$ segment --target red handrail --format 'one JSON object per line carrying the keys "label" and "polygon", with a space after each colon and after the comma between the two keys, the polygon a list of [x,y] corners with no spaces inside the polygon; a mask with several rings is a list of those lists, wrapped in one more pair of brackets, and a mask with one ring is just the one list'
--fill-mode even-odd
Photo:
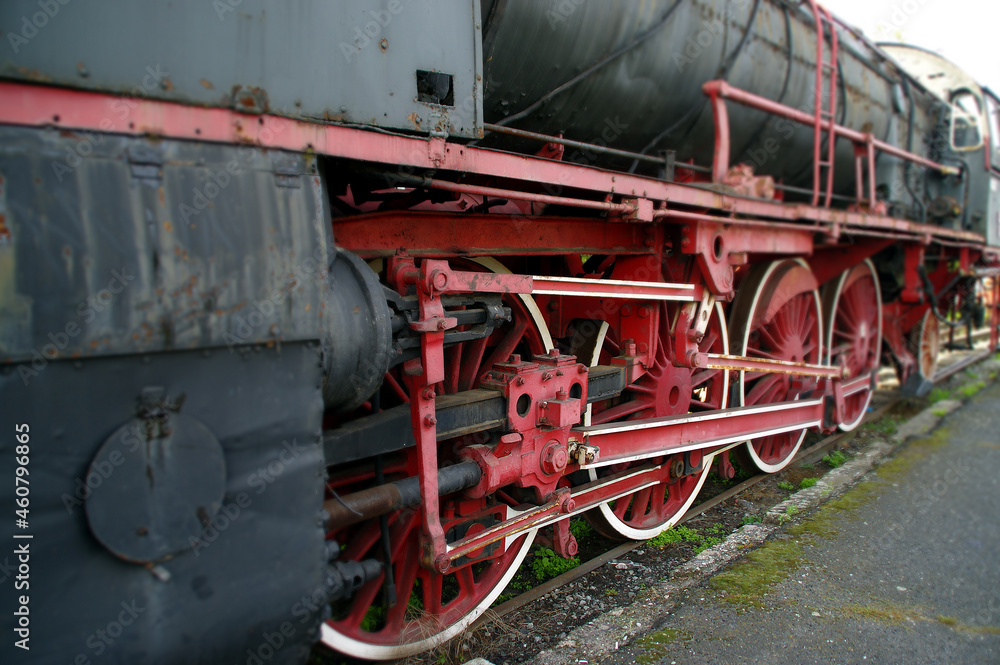
{"label": "red handrail", "polygon": [[[780,116],[805,125],[817,127],[815,116],[732,86],[723,80],[713,80],[703,85],[703,92],[711,98],[715,123],[715,151],[712,170],[713,182],[721,183],[730,166],[730,143],[728,114],[725,100],[731,100],[742,105]],[[868,200],[874,202],[874,159],[876,150],[946,174],[959,174],[958,168],[938,163],[875,138],[872,134],[851,129],[831,122],[828,129],[834,137],[844,137],[854,143],[860,169],[861,160],[867,161],[870,173]],[[863,191],[862,176],[859,172],[858,190]],[[831,165],[829,178],[833,170]]]}

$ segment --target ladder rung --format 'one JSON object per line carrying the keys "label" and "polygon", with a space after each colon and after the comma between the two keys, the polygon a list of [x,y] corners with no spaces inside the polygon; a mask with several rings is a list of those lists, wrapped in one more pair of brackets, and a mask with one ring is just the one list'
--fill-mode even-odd
{"label": "ladder rung", "polygon": [[824,69],[833,70],[836,68],[834,64],[826,62],[825,61],[822,65]]}

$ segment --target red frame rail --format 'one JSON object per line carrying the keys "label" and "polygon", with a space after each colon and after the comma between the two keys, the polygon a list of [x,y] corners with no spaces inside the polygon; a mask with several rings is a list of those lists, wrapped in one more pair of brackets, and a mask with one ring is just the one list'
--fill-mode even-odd
{"label": "red frame rail", "polygon": [[[416,169],[462,172],[518,181],[520,186],[556,186],[633,198],[626,209],[638,212],[650,202],[720,211],[755,217],[754,225],[766,219],[788,221],[809,220],[856,233],[884,233],[891,237],[916,236],[927,241],[937,237],[982,248],[984,239],[980,234],[931,226],[885,216],[729,196],[696,187],[582,165],[460,145],[438,138],[401,136],[330,124],[319,124],[265,114],[253,115],[228,109],[195,107],[169,102],[135,98],[129,100],[129,112],[124,118],[118,110],[121,97],[108,94],[0,81],[0,124],[41,127],[237,144],[315,153],[364,162],[390,164],[407,172]],[[812,116],[736,89],[722,82],[710,82],[736,101],[751,99],[763,104],[763,109],[792,114],[794,120],[812,125]],[[956,171],[875,140],[874,145],[884,151],[948,173]],[[723,123],[717,120],[717,133],[726,132],[724,161],[717,155],[715,174],[721,161],[728,163],[728,119]],[[838,127],[836,132],[853,140],[866,140],[863,133]],[[513,198],[534,192],[505,189],[499,190]],[[714,104],[716,113],[726,113],[722,96]],[[654,208],[655,217],[667,214]],[[741,223],[736,219],[723,219],[727,223]]]}

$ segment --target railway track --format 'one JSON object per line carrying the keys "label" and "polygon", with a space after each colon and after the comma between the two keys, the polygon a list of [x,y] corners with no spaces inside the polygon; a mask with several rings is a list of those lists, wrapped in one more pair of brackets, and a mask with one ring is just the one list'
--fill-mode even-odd
{"label": "railway track", "polygon": [[[644,545],[646,541],[627,541],[582,563],[578,566],[527,591],[497,606],[472,625],[473,630],[485,623],[504,617],[562,587],[578,580],[608,563]],[[748,489],[773,476],[773,474],[759,473],[690,508],[676,525],[681,525],[744,492]],[[831,435],[798,452],[792,465],[808,464],[819,460],[839,445],[848,441],[856,435],[857,430]],[[987,358],[992,353],[987,349],[975,349],[939,368],[934,377],[934,383],[938,384],[965,369]],[[887,396],[886,401],[865,416],[862,425],[877,421],[891,412],[903,399],[895,389],[883,391]],[[984,328],[973,333],[973,339],[978,342],[988,338],[990,329]],[[946,359],[955,355],[946,353]]]}

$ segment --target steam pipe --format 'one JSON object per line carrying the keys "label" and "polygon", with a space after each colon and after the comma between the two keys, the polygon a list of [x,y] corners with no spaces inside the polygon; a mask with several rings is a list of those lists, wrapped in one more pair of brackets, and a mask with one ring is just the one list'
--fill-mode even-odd
{"label": "steam pipe", "polygon": [[[367,489],[344,496],[336,496],[324,502],[324,509],[327,514],[327,527],[331,529],[344,527],[400,509],[419,506],[422,501],[420,493],[418,476],[401,480]],[[482,474],[480,467],[475,462],[467,461],[455,465],[441,468],[438,472],[438,486],[440,495],[445,495],[475,486],[480,481]]]}

